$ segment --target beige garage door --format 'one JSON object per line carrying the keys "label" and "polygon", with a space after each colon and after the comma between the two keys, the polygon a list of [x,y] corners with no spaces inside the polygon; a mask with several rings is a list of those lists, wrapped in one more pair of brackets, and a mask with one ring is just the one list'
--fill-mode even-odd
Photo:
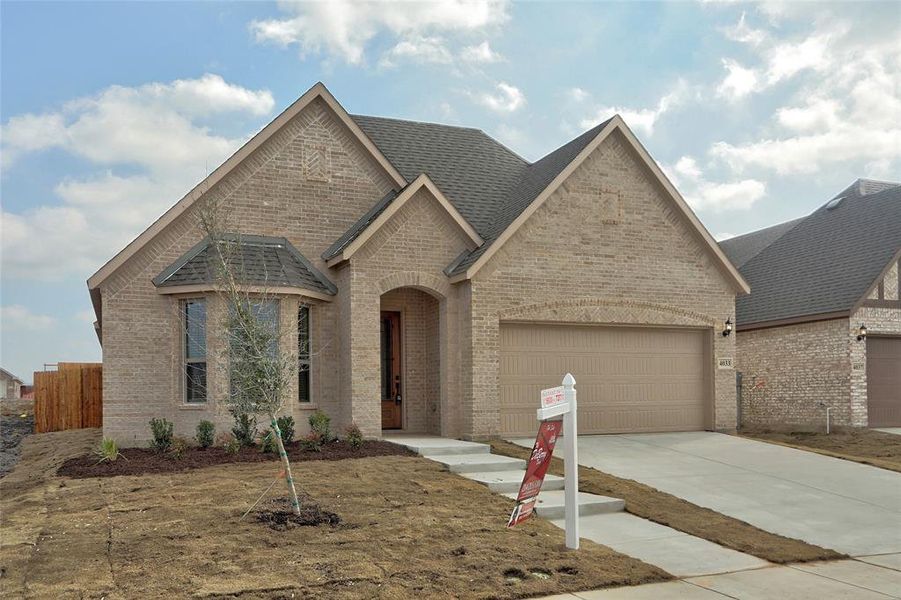
{"label": "beige garage door", "polygon": [[577,381],[580,433],[644,432],[702,430],[709,424],[710,403],[709,333],[702,330],[600,326],[517,324],[501,324],[500,333],[500,393],[501,431],[504,435],[532,435],[537,429],[535,411],[539,403],[539,390],[560,384],[563,373],[572,372]]}
{"label": "beige garage door", "polygon": [[883,337],[867,337],[867,376],[868,422],[870,427],[890,427],[901,426],[901,338]]}

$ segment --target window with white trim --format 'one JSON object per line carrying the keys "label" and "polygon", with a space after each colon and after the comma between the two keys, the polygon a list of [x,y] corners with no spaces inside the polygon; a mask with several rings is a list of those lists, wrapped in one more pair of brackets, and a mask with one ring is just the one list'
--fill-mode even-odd
{"label": "window with white trim", "polygon": [[309,306],[301,304],[298,309],[297,325],[298,329],[298,400],[302,403],[311,403],[311,311]]}
{"label": "window with white trim", "polygon": [[205,299],[191,299],[183,301],[183,321],[184,333],[183,346],[184,368],[184,401],[190,404],[207,402],[207,369],[206,346],[206,304]]}

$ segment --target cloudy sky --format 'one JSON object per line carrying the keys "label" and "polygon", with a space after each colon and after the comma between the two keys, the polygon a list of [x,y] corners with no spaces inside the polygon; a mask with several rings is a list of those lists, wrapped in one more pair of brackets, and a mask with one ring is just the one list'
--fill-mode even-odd
{"label": "cloudy sky", "polygon": [[353,3],[337,0],[327,3],[77,3],[3,2],[0,6],[0,98],[2,243],[0,364],[26,379],[45,362],[100,360],[85,279],[237,148],[315,82],[322,80],[350,112],[480,127],[529,159],[536,159],[617,111],[622,115],[718,239],[805,215],[860,176],[901,181],[901,3],[591,3],[474,1]]}

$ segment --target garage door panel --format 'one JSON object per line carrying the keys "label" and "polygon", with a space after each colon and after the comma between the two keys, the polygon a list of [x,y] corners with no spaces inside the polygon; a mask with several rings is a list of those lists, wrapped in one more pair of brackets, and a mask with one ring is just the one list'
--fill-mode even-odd
{"label": "garage door panel", "polygon": [[901,426],[901,338],[893,337],[868,337],[867,342],[867,378],[868,422],[871,427],[892,427]]}
{"label": "garage door panel", "polygon": [[671,431],[704,429],[708,417],[709,393],[706,345],[708,339],[703,330],[566,325],[523,324],[502,324],[500,339],[500,393],[501,431],[506,435],[532,434],[536,429],[535,411],[540,390],[557,385],[565,372],[572,372],[578,381],[580,431],[587,433],[634,431]]}

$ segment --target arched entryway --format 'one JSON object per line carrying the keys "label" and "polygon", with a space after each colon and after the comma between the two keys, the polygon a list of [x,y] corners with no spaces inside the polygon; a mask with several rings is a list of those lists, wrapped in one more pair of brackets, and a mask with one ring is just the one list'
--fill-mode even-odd
{"label": "arched entryway", "polygon": [[379,383],[383,432],[395,431],[441,434],[441,317],[443,298],[436,292],[405,285],[382,293],[380,297],[380,379]]}

